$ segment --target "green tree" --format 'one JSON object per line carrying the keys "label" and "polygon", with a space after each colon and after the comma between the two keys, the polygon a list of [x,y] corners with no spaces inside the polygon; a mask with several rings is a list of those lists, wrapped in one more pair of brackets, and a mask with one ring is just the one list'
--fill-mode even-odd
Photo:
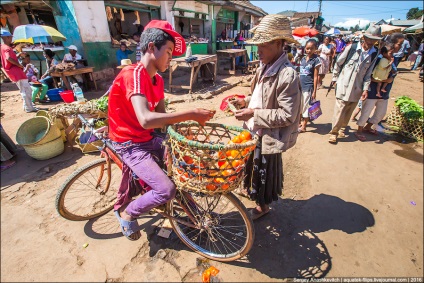
{"label": "green tree", "polygon": [[417,7],[418,8],[412,8],[407,12],[406,17],[408,20],[412,19],[416,19],[422,16],[423,14],[423,10],[421,10]]}

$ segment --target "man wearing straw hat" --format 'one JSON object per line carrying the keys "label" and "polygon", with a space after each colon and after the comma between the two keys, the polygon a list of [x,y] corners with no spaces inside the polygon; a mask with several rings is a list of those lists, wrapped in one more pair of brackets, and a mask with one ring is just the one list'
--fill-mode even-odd
{"label": "man wearing straw hat", "polygon": [[[123,176],[114,208],[115,215],[119,221],[122,232],[129,240],[137,240],[141,236],[136,219],[153,208],[166,203],[174,197],[176,189],[174,184],[155,161],[154,155],[162,160],[165,150],[162,144],[162,138],[153,135],[153,129],[187,120],[194,120],[202,124],[214,117],[214,111],[199,108],[173,113],[165,113],[164,82],[158,71],[163,72],[168,68],[173,55],[178,56],[184,54],[186,49],[185,42],[182,36],[173,30],[172,26],[167,21],[153,20],[146,27],[141,36],[140,43],[142,55],[140,62],[124,67],[115,79],[110,89],[108,106],[109,128],[109,136],[116,150],[123,160]],[[152,189],[134,200],[129,185],[131,170]]]}
{"label": "man wearing straw hat", "polygon": [[[381,29],[374,27],[370,27],[364,34],[361,42],[347,46],[344,51],[340,55],[334,67],[333,74],[332,83],[336,83],[336,100],[329,140],[330,143],[337,143],[337,137],[345,137],[345,130],[355,108],[358,104],[359,100],[365,100],[368,95],[368,89],[371,82],[371,76],[377,57],[378,51],[374,48],[374,44],[378,41],[382,39],[381,34]],[[353,47],[354,53],[350,52]]]}
{"label": "man wearing straw hat", "polygon": [[17,86],[23,99],[23,107],[25,112],[36,112],[39,110],[32,104],[32,90],[29,84],[28,79],[26,75],[23,71],[24,66],[20,64],[16,55],[11,46],[12,42],[12,34],[5,29],[1,28],[1,37],[3,41],[3,44],[1,44],[1,60],[2,66],[4,71],[11,81],[13,81]]}
{"label": "man wearing straw hat", "polygon": [[240,193],[244,194],[248,193],[251,199],[256,200],[257,206],[249,212],[254,220],[270,212],[269,204],[277,200],[282,193],[283,181],[282,153],[296,144],[298,133],[298,127],[300,119],[302,103],[302,96],[300,82],[297,72],[293,69],[284,50],[285,43],[297,43],[292,36],[289,20],[285,17],[280,15],[266,15],[259,24],[250,31],[255,34],[247,43],[258,45],[258,53],[261,63],[251,84],[252,95],[244,99],[233,101],[238,105],[245,108],[237,111],[235,116],[238,120],[245,121],[244,126],[260,136],[259,143],[249,160],[246,167],[246,176],[244,188]]}

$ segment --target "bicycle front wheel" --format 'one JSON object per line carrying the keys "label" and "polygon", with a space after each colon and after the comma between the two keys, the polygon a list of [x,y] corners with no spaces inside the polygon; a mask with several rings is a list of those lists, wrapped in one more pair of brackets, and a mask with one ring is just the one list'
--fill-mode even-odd
{"label": "bicycle front wheel", "polygon": [[252,247],[254,240],[254,227],[251,219],[245,207],[238,198],[231,193],[226,194],[208,195],[200,193],[190,193],[178,191],[174,200],[168,203],[168,210],[173,217],[170,220],[172,227],[178,236],[189,248],[207,258],[218,261],[227,262],[236,260],[246,255]]}
{"label": "bicycle front wheel", "polygon": [[79,221],[86,220],[105,214],[112,209],[116,199],[116,192],[122,177],[121,169],[113,162],[110,163],[111,168],[108,168],[107,163],[105,159],[100,159],[89,163],[75,171],[64,183],[59,189],[56,198],[56,209],[61,216],[69,220]]}

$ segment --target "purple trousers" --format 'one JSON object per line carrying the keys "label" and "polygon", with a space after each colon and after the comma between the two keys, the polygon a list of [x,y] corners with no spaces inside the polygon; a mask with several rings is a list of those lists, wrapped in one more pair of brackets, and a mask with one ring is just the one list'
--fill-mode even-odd
{"label": "purple trousers", "polygon": [[[136,218],[140,215],[147,212],[153,208],[166,203],[170,200],[174,198],[176,190],[175,184],[171,180],[163,171],[156,162],[153,155],[155,155],[158,159],[163,160],[165,148],[162,144],[163,139],[155,136],[152,140],[142,143],[133,143],[125,146],[115,145],[116,152],[121,155],[124,163],[123,170],[123,178],[118,193],[118,199],[114,206],[114,210],[118,210],[122,206],[129,203],[125,211],[132,217]],[[131,199],[141,192],[134,191],[130,185],[131,175],[131,171],[146,183],[152,189],[141,196],[134,200]]]}

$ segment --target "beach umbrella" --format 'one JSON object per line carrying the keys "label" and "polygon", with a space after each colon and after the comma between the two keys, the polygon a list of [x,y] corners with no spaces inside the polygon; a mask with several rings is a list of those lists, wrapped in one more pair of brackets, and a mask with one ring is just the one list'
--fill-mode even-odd
{"label": "beach umbrella", "polygon": [[13,35],[13,39],[12,39],[14,43],[52,43],[60,41],[65,41],[66,37],[54,28],[43,25],[29,24],[27,25],[21,25],[15,28]]}
{"label": "beach umbrella", "polygon": [[292,34],[299,37],[309,36],[310,37],[317,35],[320,32],[316,30],[317,29],[307,27],[307,26],[296,27],[292,32]]}
{"label": "beach umbrella", "polygon": [[341,34],[340,30],[336,28],[331,28],[331,29],[324,33],[324,35],[336,35]]}

